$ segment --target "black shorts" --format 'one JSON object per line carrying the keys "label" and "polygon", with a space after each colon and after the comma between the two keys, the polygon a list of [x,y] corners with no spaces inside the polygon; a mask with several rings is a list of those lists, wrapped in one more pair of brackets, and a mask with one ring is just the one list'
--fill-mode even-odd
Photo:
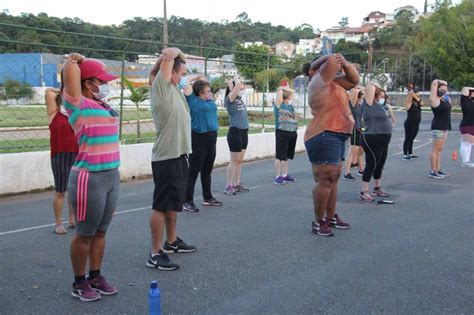
{"label": "black shorts", "polygon": [[247,149],[248,141],[248,129],[241,129],[234,127],[230,127],[227,134],[227,140],[229,148],[231,152],[240,152]]}
{"label": "black shorts", "polygon": [[72,167],[74,163],[78,153],[74,152],[60,152],[55,154],[51,158],[51,166],[54,178],[55,186],[55,191],[63,193],[67,191],[69,176]]}
{"label": "black shorts", "polygon": [[278,160],[285,161],[289,159],[294,159],[295,148],[297,140],[297,132],[293,132],[280,130],[277,129],[275,133],[276,139],[276,159]]}
{"label": "black shorts", "polygon": [[350,137],[350,144],[354,146],[361,146],[361,141],[362,133],[358,130],[354,130],[353,134]]}
{"label": "black shorts", "polygon": [[186,155],[182,155],[181,157],[173,159],[152,162],[152,170],[155,187],[154,188],[152,209],[163,212],[170,211],[181,211],[185,200],[188,176],[188,159]]}

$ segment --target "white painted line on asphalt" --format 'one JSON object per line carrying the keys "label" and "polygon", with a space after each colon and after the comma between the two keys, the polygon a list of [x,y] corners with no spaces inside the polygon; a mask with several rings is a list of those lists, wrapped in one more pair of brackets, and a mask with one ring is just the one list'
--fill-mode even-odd
{"label": "white painted line on asphalt", "polygon": [[[415,147],[412,148],[414,149],[418,149],[432,143],[432,139],[429,139],[428,142],[425,143]],[[399,151],[401,152],[397,152],[389,155],[386,157],[392,157],[398,155],[402,155],[403,153],[403,151]]]}
{"label": "white painted line on asphalt", "polygon": [[[53,224],[48,224],[44,225],[25,228],[14,230],[2,232],[0,232],[0,236],[29,231],[44,228],[51,227],[55,226],[54,222]],[[115,215],[125,214],[135,212],[147,210],[151,210],[151,206],[146,206],[148,207],[143,207],[125,210],[115,212],[114,216]],[[269,184],[265,185],[261,185],[249,187],[251,190],[263,187],[264,186],[271,185]],[[63,224],[67,224],[69,222],[67,221],[63,221]],[[195,200],[202,200],[202,198],[195,198]],[[215,194],[216,197],[220,194]]]}

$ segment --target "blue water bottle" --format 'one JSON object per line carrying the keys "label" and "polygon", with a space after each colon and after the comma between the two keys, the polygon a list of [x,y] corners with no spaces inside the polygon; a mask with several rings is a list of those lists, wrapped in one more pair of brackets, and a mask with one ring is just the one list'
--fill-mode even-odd
{"label": "blue water bottle", "polygon": [[150,290],[148,295],[149,297],[149,314],[152,315],[160,315],[161,313],[160,296],[160,292],[157,281],[152,281],[150,285]]}

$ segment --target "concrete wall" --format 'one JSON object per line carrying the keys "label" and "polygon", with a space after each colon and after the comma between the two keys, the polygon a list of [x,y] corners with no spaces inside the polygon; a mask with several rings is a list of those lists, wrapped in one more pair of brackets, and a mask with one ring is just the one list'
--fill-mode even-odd
{"label": "concrete wall", "polygon": [[[51,169],[49,150],[41,152],[35,152],[4,154],[0,154],[0,195],[15,193],[26,192],[38,189],[44,189],[54,186],[54,181]],[[126,180],[143,176],[151,175],[151,159],[152,143],[126,145],[121,147],[121,155],[122,163],[120,168],[120,172],[122,180]],[[274,156],[275,152],[275,133],[249,134],[249,143],[246,155],[244,160],[250,160]],[[227,164],[230,156],[226,137],[219,137],[217,143],[217,154],[215,166]],[[304,134],[304,129],[299,129],[296,151],[304,151],[304,146],[303,138]]]}

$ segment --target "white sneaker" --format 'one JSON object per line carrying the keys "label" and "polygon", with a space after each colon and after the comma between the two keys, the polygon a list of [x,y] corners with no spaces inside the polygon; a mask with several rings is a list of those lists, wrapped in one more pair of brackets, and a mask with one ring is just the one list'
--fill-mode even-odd
{"label": "white sneaker", "polygon": [[461,167],[474,168],[474,163],[472,162],[462,162],[461,165]]}

